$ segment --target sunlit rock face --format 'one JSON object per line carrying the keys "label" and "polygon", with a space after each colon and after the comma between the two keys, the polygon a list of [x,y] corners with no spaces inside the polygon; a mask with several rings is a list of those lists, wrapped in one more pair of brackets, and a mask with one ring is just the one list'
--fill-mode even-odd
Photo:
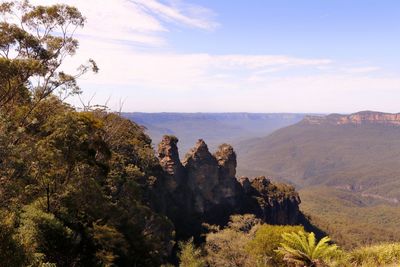
{"label": "sunlit rock face", "polygon": [[332,114],[325,116],[306,116],[302,122],[308,124],[313,124],[318,125],[322,124],[339,125],[372,125],[376,124],[379,125],[396,126],[400,126],[400,113],[393,114],[387,113],[367,111],[360,112],[348,115]]}
{"label": "sunlit rock face", "polygon": [[165,136],[158,147],[158,156],[161,166],[165,173],[164,179],[159,186],[159,190],[166,197],[165,204],[166,213],[179,224],[190,225],[192,231],[199,231],[202,222],[224,225],[228,221],[230,215],[252,213],[266,222],[272,224],[298,224],[300,198],[293,187],[281,184],[275,184],[265,177],[258,177],[251,180],[246,177],[236,178],[236,170],[237,162],[235,150],[229,144],[222,144],[215,153],[211,154],[204,140],[198,140],[194,147],[188,152],[182,163],[179,158],[177,143],[178,139],[173,136]]}

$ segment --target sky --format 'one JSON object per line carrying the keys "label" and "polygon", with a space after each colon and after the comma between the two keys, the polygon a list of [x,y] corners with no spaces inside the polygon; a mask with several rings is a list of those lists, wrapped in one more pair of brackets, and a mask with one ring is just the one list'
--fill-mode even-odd
{"label": "sky", "polygon": [[[349,113],[364,110],[371,110],[400,113],[400,1],[396,0],[187,0],[30,0],[35,4],[65,3],[76,6],[87,18],[86,26],[75,33],[80,45],[79,53],[66,61],[63,67],[67,70],[73,69],[92,57],[100,67],[99,74],[90,74],[78,80],[84,92],[81,98],[86,102],[92,99],[92,103],[107,104],[114,110],[149,112],[258,112]],[[79,106],[77,98],[68,101]]]}

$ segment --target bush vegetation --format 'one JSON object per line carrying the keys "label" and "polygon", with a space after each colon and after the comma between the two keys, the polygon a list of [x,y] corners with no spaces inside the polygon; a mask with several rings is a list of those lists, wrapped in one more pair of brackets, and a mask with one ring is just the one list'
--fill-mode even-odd
{"label": "bush vegetation", "polygon": [[389,243],[387,244],[382,244],[369,246],[358,248],[354,250],[349,254],[348,259],[352,266],[363,266],[367,267],[378,266],[400,266],[400,243]]}
{"label": "bush vegetation", "polygon": [[224,228],[208,226],[209,231],[206,235],[205,243],[196,248],[192,241],[181,243],[181,266],[222,266],[231,267],[235,266],[278,267],[282,266],[303,267],[322,267],[326,266],[339,267],[361,267],[384,266],[398,266],[400,259],[400,243],[383,244],[363,247],[352,250],[343,250],[336,245],[327,237],[317,240],[314,234],[305,232],[302,226],[285,226],[269,225],[262,223],[252,215],[235,215],[231,217],[231,222]]}

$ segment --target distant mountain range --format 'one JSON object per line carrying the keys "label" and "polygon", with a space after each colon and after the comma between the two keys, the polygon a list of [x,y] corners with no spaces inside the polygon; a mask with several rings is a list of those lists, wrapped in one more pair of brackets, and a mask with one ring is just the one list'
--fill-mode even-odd
{"label": "distant mountain range", "polygon": [[298,123],[281,129],[265,137],[246,140],[237,145],[236,149],[239,156],[239,167],[241,173],[258,171],[293,183],[299,187],[319,185],[326,185],[361,193],[381,199],[385,199],[389,202],[399,202],[400,198],[400,116],[396,114],[389,114],[374,112],[361,112],[349,115],[308,116]]}
{"label": "distant mountain range", "polygon": [[122,113],[123,116],[134,121],[148,129],[145,131],[149,134],[155,144],[158,144],[162,139],[162,135],[176,135],[179,139],[179,144],[181,157],[192,148],[198,139],[204,139],[207,143],[211,151],[215,151],[220,144],[225,143],[229,143],[234,144],[242,140],[255,137],[263,137],[278,129],[301,121],[305,116],[305,114],[270,113],[138,113]]}
{"label": "distant mountain range", "polygon": [[400,239],[400,177],[400,115],[367,111],[347,115],[333,114],[326,116],[308,116],[296,124],[280,129],[269,135],[261,138],[254,138],[240,142],[235,148],[238,154],[239,174],[251,177],[258,174],[266,174],[275,179],[292,183],[300,190],[301,206],[302,211],[311,216],[311,221],[323,230],[329,233],[336,242],[346,247],[376,242],[395,241]]}

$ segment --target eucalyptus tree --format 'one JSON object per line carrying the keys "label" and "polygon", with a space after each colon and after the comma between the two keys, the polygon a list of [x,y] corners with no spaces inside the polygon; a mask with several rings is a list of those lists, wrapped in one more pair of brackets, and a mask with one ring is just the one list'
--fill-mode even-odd
{"label": "eucalyptus tree", "polygon": [[91,70],[97,73],[98,67],[93,60],[89,59],[87,64],[83,64],[78,67],[75,73],[67,73],[62,70],[62,65],[65,59],[75,54],[79,45],[78,40],[74,38],[74,34],[77,29],[84,26],[86,19],[77,8],[63,4],[48,6],[33,6],[27,1],[13,2],[3,2],[0,6],[0,107],[2,117],[10,114],[14,116],[18,115],[19,121],[23,126],[29,121],[29,116],[38,105],[42,101],[56,93],[59,97],[64,98],[81,92],[76,79]]}

